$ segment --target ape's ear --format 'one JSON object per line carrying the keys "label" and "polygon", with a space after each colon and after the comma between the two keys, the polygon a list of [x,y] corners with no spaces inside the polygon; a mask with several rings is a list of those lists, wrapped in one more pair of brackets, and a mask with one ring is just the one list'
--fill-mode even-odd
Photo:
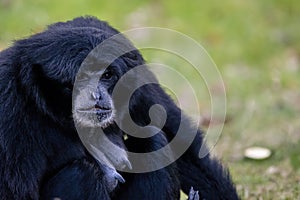
{"label": "ape's ear", "polygon": [[33,64],[31,68],[32,83],[33,87],[31,93],[31,97],[34,98],[36,104],[41,111],[45,114],[51,116],[56,116],[55,119],[59,116],[65,117],[71,114],[71,110],[72,94],[73,84],[70,85],[66,83],[62,83],[58,81],[47,76],[43,69],[43,66],[39,64]]}
{"label": "ape's ear", "polygon": [[37,91],[39,94],[41,98],[46,99],[48,94],[52,93],[52,91],[55,87],[55,81],[46,76],[46,75],[41,64],[33,64],[31,70],[32,68],[31,72],[33,81],[33,83],[37,89]]}

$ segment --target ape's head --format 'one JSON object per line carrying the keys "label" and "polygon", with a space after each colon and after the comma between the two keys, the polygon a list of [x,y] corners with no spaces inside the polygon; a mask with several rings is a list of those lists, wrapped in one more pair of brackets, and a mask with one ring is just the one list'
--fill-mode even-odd
{"label": "ape's head", "polygon": [[[80,126],[87,127],[97,127],[104,128],[111,124],[116,120],[121,120],[122,112],[125,106],[129,106],[126,102],[126,98],[131,91],[134,90],[137,80],[141,78],[130,70],[139,65],[143,65],[144,61],[142,57],[139,53],[125,37],[119,34],[106,40],[94,49],[89,54],[83,62],[77,74],[73,92],[73,114],[75,122]],[[127,52],[129,46],[131,51]],[[116,93],[115,88],[118,88]]]}
{"label": "ape's head", "polygon": [[[76,77],[81,65],[89,55],[93,59],[88,59],[92,63],[85,63],[91,67],[77,76],[78,82],[84,84],[76,94],[80,94],[75,104],[77,112],[73,115],[75,121],[84,126],[92,126],[105,127],[113,122],[116,111],[116,104],[112,99],[112,93],[114,86],[122,75],[131,68],[144,62],[138,51],[127,53],[117,58],[110,63],[105,63],[105,53],[115,54],[118,51],[117,46],[111,48],[106,52],[99,52],[90,54],[93,49],[107,39],[119,33],[114,29],[104,22],[91,17],[86,18],[77,18],[71,21],[56,24],[49,26],[47,30],[41,33],[34,35],[27,39],[21,40],[16,42],[13,48],[18,49],[19,54],[15,66],[21,65],[19,72],[20,81],[22,86],[21,90],[25,93],[32,105],[38,106],[36,109],[56,122],[64,126],[69,123],[73,123],[72,114],[72,93]],[[89,83],[91,78],[98,82],[91,87]],[[126,45],[131,45],[129,41],[124,38]]]}

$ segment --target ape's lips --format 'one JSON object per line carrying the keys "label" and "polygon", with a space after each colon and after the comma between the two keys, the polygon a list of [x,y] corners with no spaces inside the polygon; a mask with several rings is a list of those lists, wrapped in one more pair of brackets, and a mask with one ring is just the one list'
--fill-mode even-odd
{"label": "ape's lips", "polygon": [[107,119],[108,119],[112,116],[112,112],[113,113],[111,108],[107,107],[103,107],[98,105],[96,105],[93,107],[82,109],[78,109],[78,112],[83,113],[89,114],[96,115],[98,120],[100,121],[98,122],[102,122]]}
{"label": "ape's lips", "polygon": [[112,110],[111,107],[105,106],[101,106],[97,104],[94,106],[94,107],[96,111],[111,111]]}

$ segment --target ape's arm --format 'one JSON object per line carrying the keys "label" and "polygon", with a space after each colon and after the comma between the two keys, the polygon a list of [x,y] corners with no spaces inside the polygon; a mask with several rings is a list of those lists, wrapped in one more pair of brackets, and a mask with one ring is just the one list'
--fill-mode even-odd
{"label": "ape's arm", "polygon": [[[200,149],[203,144],[202,132],[195,127],[186,116],[182,115],[180,110],[171,103],[164,105],[169,109],[168,113],[171,113],[170,119],[166,123],[164,129],[170,138],[171,140],[177,133],[178,125],[175,123],[183,123],[180,125],[184,127],[184,133],[179,133],[181,140],[180,142],[184,144],[188,140],[192,137],[189,135],[194,133],[192,132],[198,131],[192,143],[184,154],[176,161],[180,177],[181,186],[184,191],[187,195],[191,187],[194,187],[194,189],[199,191],[199,197],[206,199],[228,199],[230,200],[239,199],[236,192],[235,188],[231,180],[228,170],[224,168],[218,160],[211,158],[208,151],[207,154],[204,158],[199,158]],[[179,116],[184,117],[181,121]]]}
{"label": "ape's arm", "polygon": [[[147,125],[150,121],[148,113],[151,106],[155,104],[158,104],[164,107],[167,113],[167,119],[163,129],[169,141],[170,141],[176,136],[180,138],[180,144],[172,145],[172,150],[176,153],[176,147],[187,144],[189,141],[193,141],[185,153],[176,161],[180,177],[181,187],[186,194],[188,194],[191,187],[199,191],[199,197],[206,199],[228,199],[233,200],[238,198],[236,191],[227,169],[223,168],[220,162],[211,158],[209,154],[205,157],[200,159],[198,155],[199,155],[200,148],[203,144],[202,132],[194,125],[191,122],[185,115],[182,115],[182,111],[178,108],[174,102],[162,89],[159,85],[151,85],[139,90],[139,92],[135,97],[141,97],[144,102],[142,106],[138,103],[133,106],[132,113],[136,111],[145,111],[141,117],[141,112],[133,114],[133,120],[143,125]],[[182,125],[184,131],[178,132],[179,125]],[[143,124],[138,118],[134,118],[134,116],[145,119]],[[195,138],[192,136],[196,134]],[[140,102],[137,99],[136,102]]]}
{"label": "ape's arm", "polygon": [[[146,173],[125,173],[123,174],[127,182],[119,189],[115,195],[115,199],[121,200],[122,199],[139,200],[141,199],[146,200],[159,199],[166,200],[170,199],[171,200],[179,199],[179,195],[180,185],[177,174],[177,168],[174,163],[170,165],[158,170]],[[148,152],[152,152],[168,145],[168,142],[166,138],[164,133],[161,131],[157,133],[156,132],[157,128],[153,128],[153,133],[156,133],[153,137],[147,138],[136,138],[129,136],[126,141],[126,145],[129,150],[134,152],[143,153]],[[164,155],[159,154],[155,155],[149,156],[144,155],[143,158],[133,162],[133,171],[137,165],[147,168],[151,164],[159,166],[163,164],[165,159],[172,159],[173,155],[171,149],[164,151]],[[191,187],[188,197],[188,200],[199,200],[199,196],[198,191],[194,191]]]}
{"label": "ape's arm", "polygon": [[96,163],[91,162],[85,159],[75,161],[61,170],[55,175],[46,182],[41,189],[40,196],[42,197],[39,199],[52,200],[55,198],[63,199],[82,200],[84,199],[89,200],[110,200],[109,191],[103,172],[100,170]]}
{"label": "ape's arm", "polygon": [[[200,148],[204,145],[204,148],[206,148],[203,142],[203,134],[185,115],[181,115],[182,111],[171,102],[165,105],[170,115],[163,129],[167,134],[170,141],[172,140],[175,135],[180,138],[180,145],[187,145],[189,141],[193,141],[192,143],[183,155],[176,161],[180,176],[181,188],[187,195],[191,187],[199,191],[199,197],[206,199],[228,199],[230,200],[239,199],[236,192],[234,185],[231,180],[228,170],[222,166],[222,165],[218,160],[211,158],[209,153],[207,150],[207,155],[203,158],[199,157]],[[180,124],[184,131],[178,132],[178,125]],[[172,146],[174,153],[178,148],[178,146]],[[197,135],[193,138],[194,133]]]}
{"label": "ape's arm", "polygon": [[180,176],[180,180],[182,189],[185,193],[188,193],[191,186],[198,190],[201,198],[210,199],[225,199],[232,200],[239,199],[236,193],[235,187],[232,182],[228,171],[221,164],[218,160],[211,158],[209,154],[205,157],[200,159],[198,156],[202,140],[199,132],[190,148],[186,151],[182,157],[177,160],[177,163]]}
{"label": "ape's arm", "polygon": [[[116,194],[114,199],[119,200],[172,200],[179,199],[180,184],[178,179],[176,167],[175,168],[173,163],[172,165],[162,168],[158,170],[146,173],[126,173],[122,174],[126,180],[126,183],[120,187],[120,190]],[[161,148],[165,146],[168,142],[163,132],[157,133],[156,132],[157,128],[153,128],[153,134],[156,133],[153,137],[147,138],[137,138],[129,136],[126,141],[126,146],[128,150],[132,152],[141,153],[152,152]],[[166,150],[163,155],[159,154],[158,155],[148,156],[144,155],[139,159],[132,162],[133,172],[137,166],[137,168],[143,167],[148,168],[147,166],[151,165],[155,165],[160,166],[164,161],[164,159],[172,157],[172,152],[167,150]]]}

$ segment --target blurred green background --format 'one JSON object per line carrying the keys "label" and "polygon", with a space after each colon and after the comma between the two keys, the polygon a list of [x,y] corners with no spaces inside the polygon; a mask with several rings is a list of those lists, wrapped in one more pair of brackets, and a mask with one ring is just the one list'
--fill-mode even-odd
{"label": "blurred green background", "polygon": [[[108,21],[111,25],[122,31],[133,27],[154,26],[169,28],[179,31],[197,40],[208,52],[220,70],[226,86],[227,100],[227,118],[222,135],[215,148],[213,153],[219,157],[228,165],[239,193],[242,199],[300,199],[300,193],[300,59],[300,0],[254,0],[250,1],[232,0],[223,1],[213,0],[209,1],[193,0],[180,1],[138,0],[125,1],[79,0],[0,0],[0,50],[10,46],[13,40],[25,37],[42,30],[50,23],[68,20],[78,16],[87,15],[94,15],[100,19]],[[266,147],[272,150],[272,157],[262,161],[252,161],[243,157],[243,153],[246,148],[256,145]],[[201,103],[204,110],[203,123],[204,128],[209,122],[209,98],[203,98]],[[151,53],[145,57],[151,61]]]}

